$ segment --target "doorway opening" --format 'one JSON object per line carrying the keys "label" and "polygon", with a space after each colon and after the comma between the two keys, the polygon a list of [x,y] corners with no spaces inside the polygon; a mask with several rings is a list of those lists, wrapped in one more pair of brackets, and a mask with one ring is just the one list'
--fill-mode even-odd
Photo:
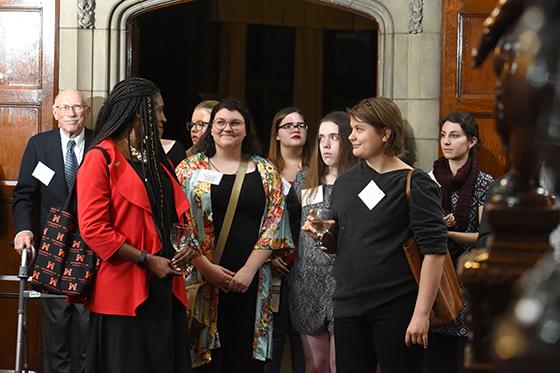
{"label": "doorway opening", "polygon": [[155,82],[162,90],[168,122],[163,137],[180,141],[187,147],[191,145],[185,126],[195,106],[202,100],[235,97],[245,102],[250,109],[264,150],[268,147],[272,116],[285,106],[296,106],[302,110],[310,127],[310,135],[314,135],[320,118],[330,111],[343,110],[364,98],[376,96],[378,91],[378,49],[379,27],[375,20],[350,11],[304,0],[283,0],[264,2],[260,0],[194,0],[161,8],[151,9],[129,20],[127,27],[129,35],[127,69],[128,75],[145,77]]}

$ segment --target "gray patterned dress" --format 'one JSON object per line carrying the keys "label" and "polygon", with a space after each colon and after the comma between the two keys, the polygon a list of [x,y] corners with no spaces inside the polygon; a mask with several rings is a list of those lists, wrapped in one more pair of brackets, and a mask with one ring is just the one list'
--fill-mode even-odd
{"label": "gray patterned dress", "polygon": [[[294,328],[300,333],[308,335],[318,335],[328,331],[333,334],[333,309],[332,296],[335,288],[334,269],[335,256],[327,254],[315,247],[315,242],[306,234],[302,233],[299,238],[299,243],[297,257],[288,277],[290,314]],[[302,225],[312,208],[329,208],[332,185],[322,185],[323,195],[323,202],[302,207]],[[297,174],[293,187],[299,197],[301,196],[302,186],[305,175],[305,170]]]}

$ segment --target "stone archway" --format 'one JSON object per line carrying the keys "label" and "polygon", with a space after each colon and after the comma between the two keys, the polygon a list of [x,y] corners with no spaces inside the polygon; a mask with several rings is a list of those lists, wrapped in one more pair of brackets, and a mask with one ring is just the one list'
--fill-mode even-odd
{"label": "stone archway", "polygon": [[[139,14],[151,9],[155,9],[181,3],[189,2],[193,0],[122,0],[113,6],[108,16],[106,25],[99,25],[108,30],[107,37],[107,90],[126,76],[126,66],[127,22]],[[378,74],[379,94],[388,97],[393,97],[393,82],[395,57],[394,42],[395,27],[392,14],[381,0],[319,0],[318,2],[359,13],[373,19],[378,23],[380,36],[379,45]]]}

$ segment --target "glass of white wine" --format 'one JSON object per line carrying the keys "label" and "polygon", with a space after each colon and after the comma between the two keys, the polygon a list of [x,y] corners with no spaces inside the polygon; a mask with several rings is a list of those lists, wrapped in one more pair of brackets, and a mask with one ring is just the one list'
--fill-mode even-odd
{"label": "glass of white wine", "polygon": [[[185,249],[189,247],[193,248],[195,247],[196,239],[191,226],[187,224],[175,223],[171,228],[170,232],[170,236],[171,242],[176,252],[178,253]],[[185,276],[189,276],[192,271],[193,267],[189,260],[186,266],[182,268],[175,268],[182,272]]]}

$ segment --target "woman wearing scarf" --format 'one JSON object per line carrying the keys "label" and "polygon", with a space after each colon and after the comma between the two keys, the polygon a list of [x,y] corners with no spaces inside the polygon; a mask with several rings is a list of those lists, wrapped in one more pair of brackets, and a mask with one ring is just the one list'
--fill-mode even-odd
{"label": "woman wearing scarf", "polygon": [[[433,177],[441,187],[444,215],[443,219],[448,228],[449,250],[453,260],[456,264],[459,257],[469,252],[476,243],[478,236],[478,228],[489,185],[493,179],[490,175],[481,171],[476,154],[481,144],[478,127],[474,118],[465,112],[453,112],[443,119],[440,134],[440,145],[443,156],[434,162]],[[441,372],[450,373],[463,372],[464,348],[467,340],[468,330],[464,322],[464,309],[455,321],[444,327],[430,329],[430,342],[426,361],[427,373]]]}

